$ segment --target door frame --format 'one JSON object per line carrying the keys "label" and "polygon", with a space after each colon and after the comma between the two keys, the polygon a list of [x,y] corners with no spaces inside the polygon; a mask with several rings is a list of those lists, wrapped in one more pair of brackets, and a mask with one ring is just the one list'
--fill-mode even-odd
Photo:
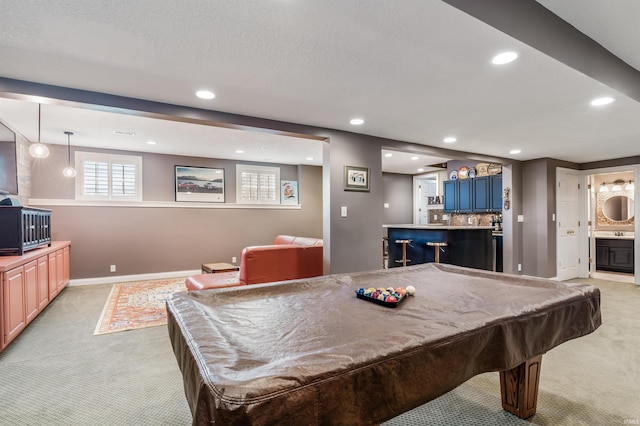
{"label": "door frame", "polygon": [[442,195],[442,183],[443,179],[441,174],[442,172],[438,170],[434,171],[428,172],[422,174],[413,176],[413,224],[419,224],[420,220],[420,195],[419,180],[430,178],[435,176],[435,179],[437,187],[437,191],[438,195]]}
{"label": "door frame", "polygon": [[[634,176],[634,208],[635,216],[640,210],[640,164],[634,164],[625,166],[618,166],[584,170],[578,171],[582,176],[581,181],[584,181],[585,189],[591,175],[619,172],[632,171]],[[588,226],[580,227],[580,235],[581,241],[589,241],[589,244],[581,244],[580,255],[580,277],[585,278],[589,277],[589,263],[588,248],[590,244],[595,245],[595,240],[593,236],[589,234],[587,230]],[[640,220],[634,220],[634,280],[635,284],[640,286]],[[580,221],[584,220],[586,225],[590,219],[588,212],[589,210],[586,203],[590,203],[591,199],[587,197],[588,190],[580,191],[580,196],[583,200],[583,204],[580,205]],[[591,206],[592,211],[596,206]]]}
{"label": "door frame", "polygon": [[555,213],[554,224],[556,235],[556,256],[555,261],[556,279],[566,279],[559,276],[559,254],[561,251],[560,243],[561,244],[558,219],[561,215],[559,213],[558,196],[559,172],[567,172],[577,177],[579,187],[577,203],[578,201],[578,224],[577,228],[578,238],[578,257],[579,261],[578,268],[578,278],[589,278],[588,265],[588,245],[583,242],[587,240],[588,233],[587,226],[582,226],[587,224],[587,216],[586,191],[582,190],[588,186],[586,184],[587,178],[580,170],[570,169],[562,167],[556,167],[555,174],[555,186],[556,190],[555,197]]}

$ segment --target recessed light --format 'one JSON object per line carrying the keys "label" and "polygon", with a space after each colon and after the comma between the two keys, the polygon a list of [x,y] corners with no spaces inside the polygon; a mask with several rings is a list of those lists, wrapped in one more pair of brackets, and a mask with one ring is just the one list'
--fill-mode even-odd
{"label": "recessed light", "polygon": [[513,155],[518,154],[522,153],[520,149],[512,149],[509,153]]}
{"label": "recessed light", "polygon": [[424,168],[418,168],[417,171],[420,172],[424,172]]}
{"label": "recessed light", "polygon": [[364,120],[360,118],[355,118],[350,120],[350,124],[355,125],[362,125],[364,122]]}
{"label": "recessed light", "polygon": [[601,106],[609,104],[615,101],[615,98],[611,97],[600,97],[602,98],[598,98],[591,101],[591,105],[594,106]]}
{"label": "recessed light", "polygon": [[306,157],[306,161],[313,161],[313,157]]}
{"label": "recessed light", "polygon": [[196,92],[196,96],[202,99],[211,99],[215,98],[215,94],[212,92],[208,90],[200,90]]}
{"label": "recessed light", "polygon": [[386,152],[385,157],[389,158],[393,156],[393,154],[391,153],[387,153]]}
{"label": "recessed light", "polygon": [[417,156],[410,157],[412,158],[410,159],[415,161],[419,159],[419,157],[418,156]]}
{"label": "recessed light", "polygon": [[499,54],[493,57],[491,62],[496,65],[501,65],[509,63],[517,59],[518,55],[516,52],[511,51],[507,51]]}
{"label": "recessed light", "polygon": [[129,131],[120,131],[117,130],[113,131],[114,134],[126,136],[135,136],[135,132]]}
{"label": "recessed light", "polygon": [[452,136],[448,137],[447,137],[442,140],[446,143],[452,143],[457,141],[457,138]]}
{"label": "recessed light", "polygon": [[239,149],[235,151],[235,152],[240,154],[246,152],[243,150]]}
{"label": "recessed light", "polygon": [[156,145],[156,141],[150,141],[152,140],[145,142],[150,145]]}

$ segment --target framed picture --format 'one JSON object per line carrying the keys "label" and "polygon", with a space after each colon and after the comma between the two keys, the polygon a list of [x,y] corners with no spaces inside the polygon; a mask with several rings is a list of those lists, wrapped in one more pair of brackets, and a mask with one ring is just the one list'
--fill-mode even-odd
{"label": "framed picture", "polygon": [[298,182],[294,181],[282,180],[280,186],[281,200],[281,204],[299,204],[298,197]]}
{"label": "framed picture", "polygon": [[225,202],[225,192],[224,169],[186,166],[181,166],[175,165],[175,197],[177,202]]}
{"label": "framed picture", "polygon": [[369,168],[364,167],[360,167],[350,166],[345,165],[344,172],[344,189],[350,191],[370,191],[369,179],[370,180],[369,172]]}

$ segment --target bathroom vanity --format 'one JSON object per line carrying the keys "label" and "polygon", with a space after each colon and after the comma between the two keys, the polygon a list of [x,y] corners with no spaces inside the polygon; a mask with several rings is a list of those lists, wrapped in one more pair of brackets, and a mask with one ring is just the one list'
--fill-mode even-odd
{"label": "bathroom vanity", "polygon": [[596,238],[596,270],[600,270],[616,272],[630,273],[634,273],[634,237],[614,236],[607,238]]}

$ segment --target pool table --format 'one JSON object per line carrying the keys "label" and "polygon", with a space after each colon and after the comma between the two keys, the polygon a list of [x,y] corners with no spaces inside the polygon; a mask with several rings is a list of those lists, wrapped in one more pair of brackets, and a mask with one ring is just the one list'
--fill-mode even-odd
{"label": "pool table", "polygon": [[[405,268],[325,276],[295,281],[172,294],[167,300],[168,330],[175,355],[183,376],[185,394],[193,416],[193,424],[257,425],[278,424],[377,424],[423,404],[453,389],[475,375],[492,371],[500,372],[503,409],[525,419],[535,413],[541,356],[559,344],[592,333],[601,323],[599,290],[592,286],[509,275],[442,264],[429,263]],[[395,308],[378,305],[355,297],[359,287],[416,287],[416,296],[406,298]]]}

